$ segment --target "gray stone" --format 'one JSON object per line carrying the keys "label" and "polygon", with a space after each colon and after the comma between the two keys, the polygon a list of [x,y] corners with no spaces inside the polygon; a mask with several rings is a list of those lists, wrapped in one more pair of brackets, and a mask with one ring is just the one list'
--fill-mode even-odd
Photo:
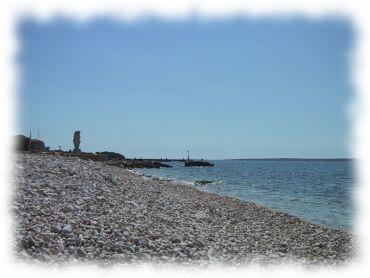
{"label": "gray stone", "polygon": [[195,218],[200,220],[204,220],[209,218],[208,214],[204,211],[198,211],[198,212],[194,214],[194,216]]}
{"label": "gray stone", "polygon": [[76,253],[76,248],[73,246],[69,246],[68,249],[68,253],[72,255]]}
{"label": "gray stone", "polygon": [[181,239],[176,237],[171,237],[170,240],[172,243],[181,243]]}
{"label": "gray stone", "polygon": [[72,229],[71,225],[65,225],[62,230],[63,233],[67,234],[72,233]]}
{"label": "gray stone", "polygon": [[77,255],[80,257],[86,257],[86,252],[82,249],[78,248],[77,251]]}
{"label": "gray stone", "polygon": [[61,210],[65,213],[68,213],[73,211],[73,206],[68,204],[69,205],[64,205]]}
{"label": "gray stone", "polygon": [[23,238],[21,242],[21,244],[24,249],[28,249],[36,245],[36,243],[34,239],[32,237],[28,236],[28,237]]}

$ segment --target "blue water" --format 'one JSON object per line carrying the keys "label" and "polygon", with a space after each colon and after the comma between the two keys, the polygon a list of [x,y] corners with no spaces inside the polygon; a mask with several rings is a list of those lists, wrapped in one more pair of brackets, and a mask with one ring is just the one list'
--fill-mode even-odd
{"label": "blue water", "polygon": [[[294,215],[301,218],[330,228],[352,231],[352,218],[353,214],[352,193],[354,184],[353,169],[353,161],[347,160],[219,160],[213,162],[215,167],[184,167],[182,162],[169,162],[174,168],[150,169],[138,169],[139,173],[186,182],[201,190],[225,196],[229,196],[248,201]],[[211,180],[214,182],[206,186],[194,185],[195,180]]]}

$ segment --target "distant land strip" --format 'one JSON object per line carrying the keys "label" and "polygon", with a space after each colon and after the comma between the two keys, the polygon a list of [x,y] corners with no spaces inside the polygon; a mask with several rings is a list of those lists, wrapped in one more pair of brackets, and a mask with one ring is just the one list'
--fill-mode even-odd
{"label": "distant land strip", "polygon": [[357,160],[354,158],[242,158],[238,159],[221,159],[224,160],[263,160],[282,161],[350,161]]}
{"label": "distant land strip", "polygon": [[[246,160],[253,161],[257,160],[268,161],[352,161],[357,160],[354,158],[228,158],[224,159],[206,159],[208,160],[215,161],[236,160]],[[176,161],[183,162],[187,159],[166,158],[168,159],[162,158],[125,158],[128,160],[140,160],[161,161]],[[199,159],[194,159],[197,160],[201,160]]]}

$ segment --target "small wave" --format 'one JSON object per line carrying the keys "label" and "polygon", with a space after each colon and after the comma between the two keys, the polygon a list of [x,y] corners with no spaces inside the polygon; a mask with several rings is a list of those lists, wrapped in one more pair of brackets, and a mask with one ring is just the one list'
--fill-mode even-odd
{"label": "small wave", "polygon": [[183,180],[175,180],[177,179],[173,180],[177,183],[181,184],[186,185],[194,186],[195,185],[194,182],[187,181]]}
{"label": "small wave", "polygon": [[222,180],[198,180],[194,182],[194,184],[195,186],[204,187],[215,185],[219,185],[224,183],[224,181]]}
{"label": "small wave", "polygon": [[150,176],[150,179],[154,180],[165,181],[174,181],[174,179],[166,177],[154,176]]}
{"label": "small wave", "polygon": [[214,181],[213,184],[222,184],[225,182],[222,180],[218,180],[220,181]]}
{"label": "small wave", "polygon": [[192,182],[184,180],[179,179],[171,178],[165,176],[161,176],[151,175],[138,172],[140,171],[130,170],[132,172],[139,175],[140,176],[144,179],[146,180],[161,181],[169,181],[180,184],[194,186],[194,182]]}

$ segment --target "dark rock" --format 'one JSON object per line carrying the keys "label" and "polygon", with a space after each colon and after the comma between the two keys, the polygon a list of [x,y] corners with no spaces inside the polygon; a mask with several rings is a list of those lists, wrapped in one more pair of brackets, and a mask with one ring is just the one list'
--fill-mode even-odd
{"label": "dark rock", "polygon": [[67,250],[68,250],[68,253],[72,255],[76,253],[76,248],[73,246],[69,246]]}
{"label": "dark rock", "polygon": [[73,210],[73,206],[69,204],[64,206],[63,206],[61,210],[65,213],[72,212]]}
{"label": "dark rock", "polygon": [[160,235],[156,234],[151,234],[149,237],[150,240],[158,240],[160,237]]}
{"label": "dark rock", "polygon": [[288,249],[288,244],[286,243],[279,243],[281,244],[277,244],[277,251],[283,253],[287,253]]}
{"label": "dark rock", "polygon": [[126,247],[126,251],[127,250],[132,253],[135,253],[134,247],[133,249],[131,246],[127,246],[129,247]]}
{"label": "dark rock", "polygon": [[33,256],[34,254],[33,250],[29,248],[29,249],[24,250],[26,251],[26,252],[29,256]]}
{"label": "dark rock", "polygon": [[181,243],[181,239],[180,239],[176,237],[172,237],[171,239],[170,237],[170,241],[173,243]]}
{"label": "dark rock", "polygon": [[137,246],[141,245],[141,241],[140,238],[132,238],[131,241]]}
{"label": "dark rock", "polygon": [[104,151],[102,152],[97,152],[97,154],[101,154],[106,155],[108,160],[124,160],[125,158],[125,156],[118,153],[112,152]]}
{"label": "dark rock", "polygon": [[197,167],[201,166],[210,167],[214,166],[214,164],[208,161],[202,160],[186,160],[184,164],[185,167],[195,167],[193,166]]}
{"label": "dark rock", "polygon": [[80,257],[86,257],[87,254],[86,253],[83,249],[77,249],[77,255]]}
{"label": "dark rock", "polygon": [[203,248],[204,246],[203,242],[198,240],[192,242],[188,244],[187,243],[187,247],[194,248]]}
{"label": "dark rock", "polygon": [[315,244],[315,246],[321,249],[324,248],[325,248],[329,245],[325,242],[319,242]]}
{"label": "dark rock", "polygon": [[164,167],[166,168],[170,168],[173,166],[156,161],[144,160],[125,160],[123,163],[123,167],[126,168],[130,169],[137,168],[160,168]]}
{"label": "dark rock", "polygon": [[205,185],[209,184],[213,182],[212,180],[199,180],[195,181],[195,184],[198,185]]}
{"label": "dark rock", "polygon": [[117,253],[123,253],[123,247],[119,244],[115,243],[110,246],[110,250]]}
{"label": "dark rock", "polygon": [[23,248],[24,249],[28,249],[36,245],[36,244],[35,240],[31,237],[27,237],[23,239],[22,238],[21,244]]}
{"label": "dark rock", "polygon": [[76,241],[76,246],[80,246],[79,247],[84,245],[85,244],[85,240],[84,239],[79,237],[80,238],[76,238],[75,243]]}

